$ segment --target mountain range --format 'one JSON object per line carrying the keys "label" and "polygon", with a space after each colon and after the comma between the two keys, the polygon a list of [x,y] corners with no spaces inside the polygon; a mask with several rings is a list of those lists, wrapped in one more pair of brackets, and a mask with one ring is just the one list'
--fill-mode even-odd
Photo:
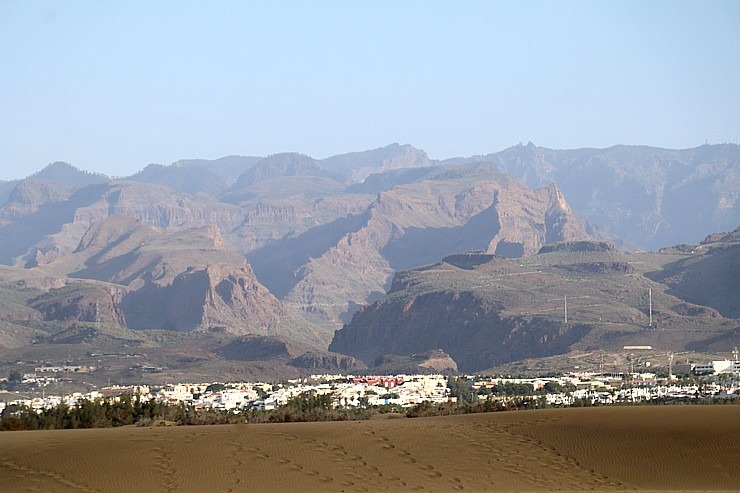
{"label": "mountain range", "polygon": [[[249,362],[270,360],[305,368],[361,368],[439,349],[462,370],[479,369],[529,354],[513,343],[503,353],[500,339],[491,339],[489,352],[462,344],[453,320],[466,319],[455,310],[486,300],[478,318],[507,327],[539,327],[515,330],[546,337],[542,355],[569,350],[589,333],[594,347],[604,342],[595,330],[582,328],[558,336],[537,317],[501,317],[511,301],[477,296],[456,292],[454,286],[489,269],[540,262],[555,255],[586,255],[572,252],[544,253],[548,245],[611,242],[623,250],[652,249],[691,242],[716,231],[730,231],[740,223],[740,147],[731,145],[706,146],[681,151],[629,146],[558,151],[523,144],[489,155],[436,161],[410,145],[396,145],[319,160],[293,152],[264,157],[231,156],[215,160],[183,160],[168,166],[150,165],[134,175],[117,179],[81,171],[66,163],[54,163],[23,180],[0,183],[0,277],[0,347],[15,349],[81,339],[91,347],[103,340],[155,347],[167,344],[206,351],[195,359]],[[707,289],[706,273],[737,267],[736,249],[713,246],[703,260],[683,258],[685,250],[649,254],[654,271],[638,269],[624,274],[655,284],[656,291],[673,297],[672,306],[704,306],[719,319],[737,317],[733,297],[723,296],[725,284]],[[444,327],[458,343],[424,334],[433,347],[404,346],[402,332],[388,320],[417,315],[417,308],[393,312],[393,302],[407,292],[405,280],[424,275],[435,272],[441,289],[429,307],[454,302]],[[478,267],[445,278],[458,255],[487,260]],[[574,271],[561,265],[544,277],[559,285],[570,282]],[[634,265],[610,249],[607,257],[585,262],[600,265]],[[380,326],[397,343],[390,345],[376,333]],[[288,371],[282,366],[262,369],[268,372]],[[693,308],[676,308],[677,313],[692,312]],[[534,346],[524,337],[518,344]],[[424,306],[419,299],[408,306]]]}

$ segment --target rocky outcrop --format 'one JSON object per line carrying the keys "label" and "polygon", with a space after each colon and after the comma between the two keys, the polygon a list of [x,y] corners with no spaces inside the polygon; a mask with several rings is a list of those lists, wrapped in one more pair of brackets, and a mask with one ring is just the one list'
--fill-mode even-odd
{"label": "rocky outcrop", "polygon": [[606,242],[586,241],[567,241],[565,242],[556,242],[543,246],[537,253],[542,254],[554,252],[592,253],[597,252],[613,252],[617,250],[613,245]]}
{"label": "rocky outcrop", "polygon": [[450,372],[458,372],[458,366],[454,359],[448,354],[440,349],[418,354],[412,354],[411,358],[419,367],[432,370],[439,373]]}
{"label": "rocky outcrop", "polygon": [[226,326],[228,332],[234,334],[269,334],[275,331],[278,323],[285,312],[280,302],[257,281],[249,265],[245,263],[240,267],[225,265],[213,265],[203,268],[189,270],[176,276],[172,284],[161,286],[149,284],[130,294],[123,300],[122,307],[130,328],[141,329],[165,329],[181,331],[189,331],[210,326]]}
{"label": "rocky outcrop", "polygon": [[64,321],[75,321],[126,327],[125,317],[120,307],[120,301],[125,295],[125,289],[113,286],[105,286],[83,283],[72,283],[64,287],[54,289],[30,302],[30,306],[40,312],[45,320]]}
{"label": "rocky outcrop", "polygon": [[361,361],[353,357],[349,356],[331,353],[313,351],[309,351],[300,355],[289,362],[290,365],[304,370],[313,371],[325,371],[330,372],[334,371],[343,372],[355,372],[365,369],[366,365]]}
{"label": "rocky outcrop", "polygon": [[[216,326],[224,328],[224,332],[237,335],[252,334],[273,335],[281,333],[278,326],[286,313],[285,308],[256,278],[248,262],[240,255],[226,249],[220,230],[212,225],[170,232],[149,226],[127,216],[116,216],[93,224],[83,236],[73,254],[41,268],[82,280],[76,286],[116,286],[115,306],[122,314],[118,323],[136,329],[165,329],[188,331]],[[74,293],[58,290],[47,296],[59,301],[42,308],[49,317],[71,317],[78,320],[96,320],[84,306],[87,298],[77,299]],[[98,310],[108,306],[96,300]]]}
{"label": "rocky outcrop", "polygon": [[234,339],[215,351],[222,357],[230,360],[247,361],[265,361],[279,359],[287,359],[295,357],[301,351],[291,342],[281,338],[266,336],[242,336]]}
{"label": "rocky outcrop", "polygon": [[[737,298],[738,260],[737,241],[729,235],[726,240],[708,244],[698,254],[620,253],[607,244],[588,242],[546,248],[547,252],[522,259],[495,259],[458,266],[445,262],[397,273],[387,295],[358,311],[349,323],[336,332],[329,350],[356,356],[370,365],[406,364],[402,358],[436,349],[447,352],[463,372],[482,371],[507,362],[566,353],[573,350],[620,349],[625,345],[651,345],[657,350],[714,348],[735,338],[737,325],[732,319]],[[398,355],[402,360],[388,359],[388,355]],[[663,266],[657,272],[647,272],[657,266]]]}
{"label": "rocky outcrop", "polygon": [[6,224],[37,212],[43,205],[57,203],[67,201],[72,194],[73,188],[69,185],[31,179],[27,179],[18,183],[9,195],[7,202],[3,205],[0,211],[0,224]]}
{"label": "rocky outcrop", "polygon": [[478,266],[495,260],[505,258],[494,254],[488,254],[481,252],[467,252],[469,253],[450,255],[443,258],[442,261],[459,268],[467,270],[473,269]]}
{"label": "rocky outcrop", "polygon": [[633,267],[627,262],[585,262],[581,263],[557,265],[558,268],[571,272],[579,273],[598,274],[616,273],[617,274],[633,274],[635,271]]}

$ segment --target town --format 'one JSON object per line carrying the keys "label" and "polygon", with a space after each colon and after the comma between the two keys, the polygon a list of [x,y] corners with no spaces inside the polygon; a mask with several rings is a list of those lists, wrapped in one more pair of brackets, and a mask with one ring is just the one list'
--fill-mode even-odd
{"label": "town", "polygon": [[[113,385],[85,393],[75,392],[68,395],[46,395],[15,398],[0,402],[0,413],[23,407],[39,412],[61,405],[76,406],[85,401],[114,400],[125,394],[144,400],[167,404],[182,404],[197,411],[203,410],[224,411],[236,414],[252,410],[271,411],[286,405],[292,399],[302,395],[330,396],[333,409],[361,409],[385,406],[394,409],[407,409],[422,403],[437,404],[489,400],[506,404],[514,399],[536,402],[538,407],[585,405],[609,405],[639,403],[659,400],[663,402],[685,402],[740,398],[740,361],[734,359],[693,366],[686,374],[660,377],[655,373],[614,373],[572,372],[553,377],[517,378],[471,375],[466,376],[426,375],[363,376],[326,374],[274,383],[258,382],[222,382],[170,384],[158,387],[143,385]],[[22,375],[22,384],[42,387],[54,378],[34,373]],[[78,367],[67,371],[84,371]]]}

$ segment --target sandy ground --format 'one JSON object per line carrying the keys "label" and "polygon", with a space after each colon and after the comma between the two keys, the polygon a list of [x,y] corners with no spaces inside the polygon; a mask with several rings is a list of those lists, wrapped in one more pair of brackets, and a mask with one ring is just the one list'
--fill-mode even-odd
{"label": "sandy ground", "polygon": [[740,490],[740,406],[680,406],[527,411],[417,419],[381,419],[361,422],[110,429],[0,433],[0,492],[119,492],[356,491],[435,491],[674,490]]}

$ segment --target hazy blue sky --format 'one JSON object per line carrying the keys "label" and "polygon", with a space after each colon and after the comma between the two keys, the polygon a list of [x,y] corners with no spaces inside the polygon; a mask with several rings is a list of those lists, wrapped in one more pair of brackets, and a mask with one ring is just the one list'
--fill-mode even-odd
{"label": "hazy blue sky", "polygon": [[710,141],[740,141],[740,1],[499,2],[375,1],[316,1],[274,2],[58,1],[0,0],[0,180],[26,176],[57,160],[111,175],[130,175],[150,163],[168,164],[182,158],[215,158],[230,154],[259,155],[295,150],[318,158],[400,142],[424,148],[433,159],[487,153],[528,141],[550,148],[605,147],[622,143],[687,149]]}

